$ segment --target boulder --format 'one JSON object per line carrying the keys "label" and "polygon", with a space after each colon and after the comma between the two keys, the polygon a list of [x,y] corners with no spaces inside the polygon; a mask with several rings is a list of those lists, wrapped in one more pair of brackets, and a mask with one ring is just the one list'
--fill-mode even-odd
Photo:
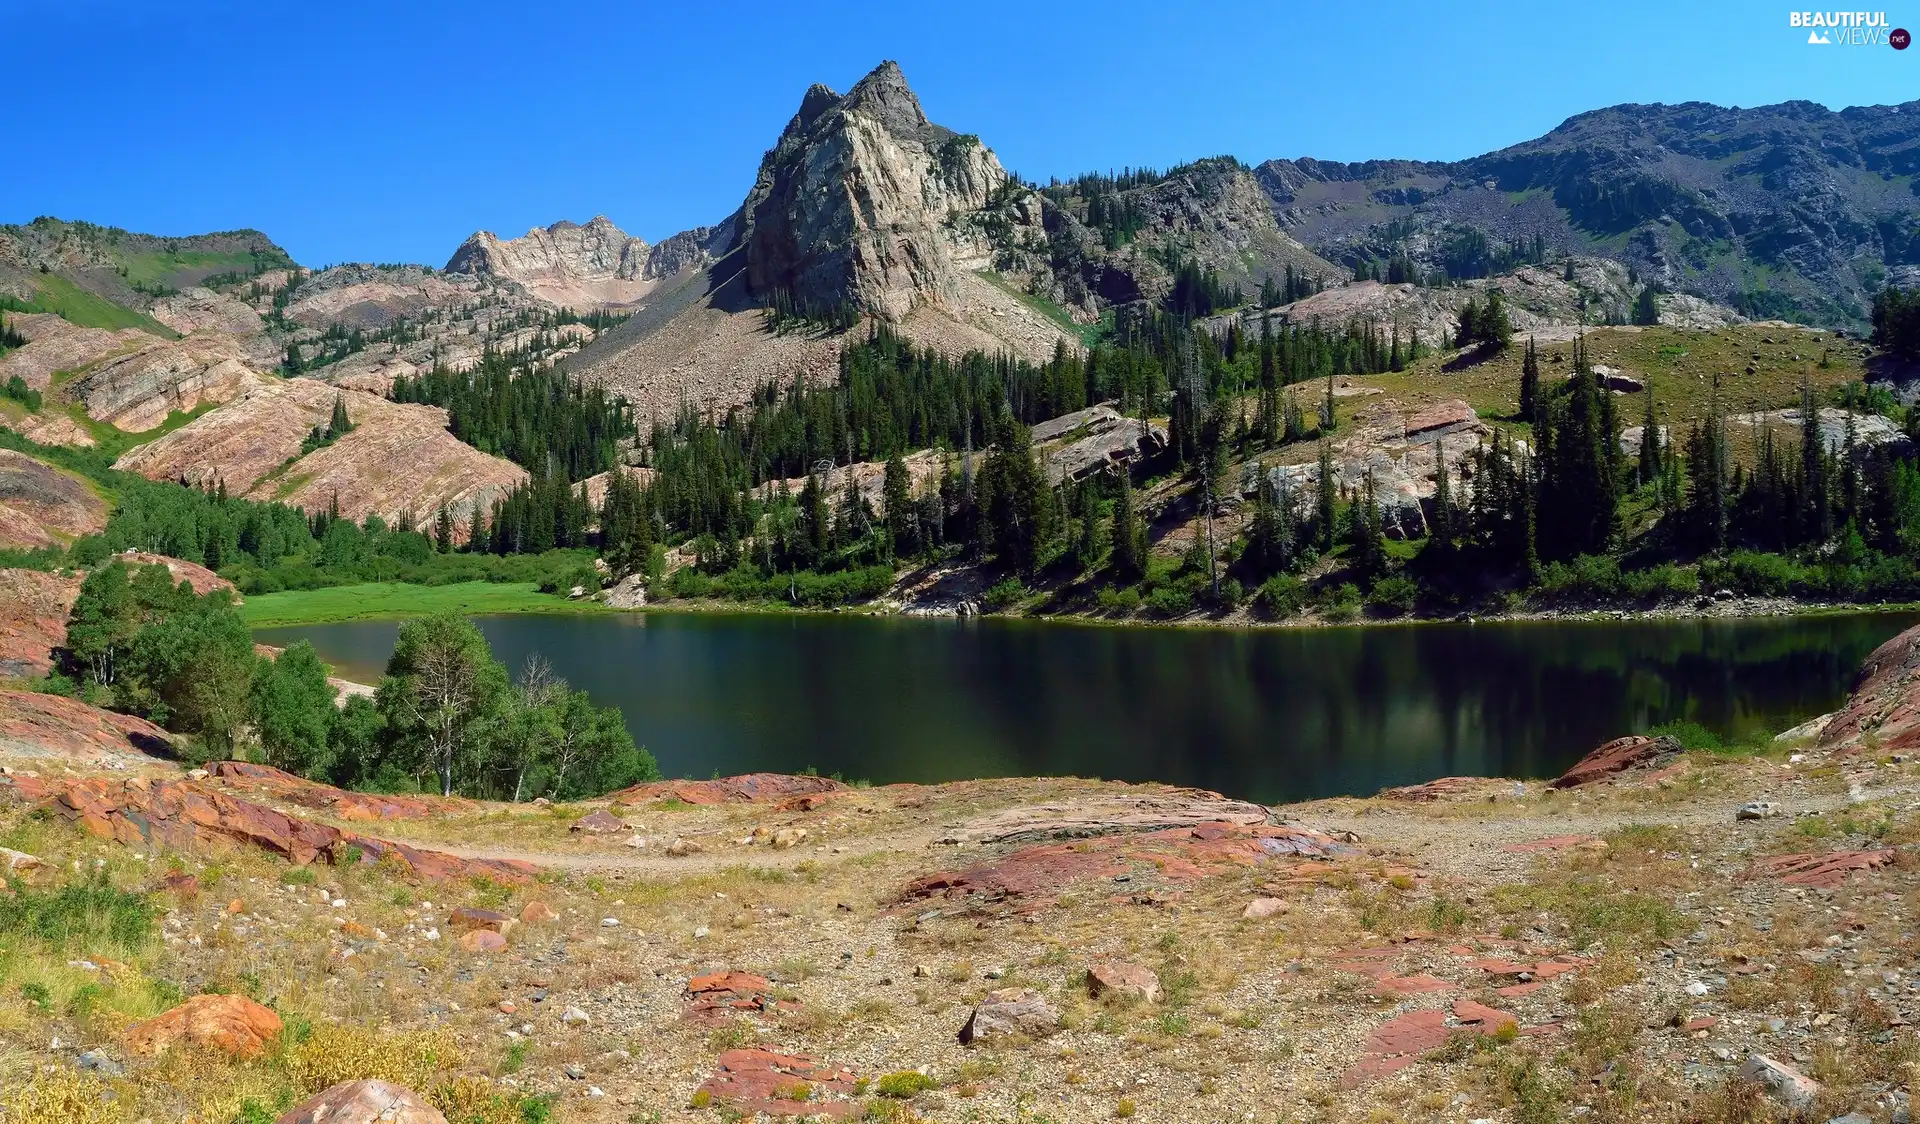
{"label": "boulder", "polygon": [[508,946],[504,936],[497,932],[485,929],[475,929],[463,933],[456,942],[462,950],[471,953],[485,953],[502,951]]}
{"label": "boulder", "polygon": [[242,995],[199,995],[155,1017],[130,1026],[124,1034],[129,1049],[136,1054],[150,1055],[160,1053],[180,1042],[218,1050],[236,1058],[256,1057],[282,1029],[281,1019],[273,1011]]}
{"label": "boulder", "polygon": [[1803,1111],[1812,1107],[1822,1090],[1822,1085],[1790,1066],[1765,1055],[1756,1053],[1750,1055],[1739,1072],[1740,1078],[1758,1084],[1783,1103],[1797,1111]]}
{"label": "boulder", "polygon": [[1254,920],[1266,919],[1287,912],[1290,907],[1285,900],[1271,897],[1260,897],[1249,901],[1242,912],[1243,919]]}
{"label": "boulder", "polygon": [[1630,735],[1606,743],[1590,752],[1565,773],[1549,783],[1553,788],[1562,789],[1582,786],[1600,781],[1635,768],[1656,764],[1682,752],[1682,746],[1673,738]]}
{"label": "boulder", "polygon": [[0,754],[21,757],[56,757],[79,761],[128,760],[170,754],[172,745],[165,730],[143,719],[102,710],[75,699],[33,692],[0,691]]}
{"label": "boulder", "polygon": [[558,913],[544,901],[529,901],[523,908],[520,915],[520,921],[524,924],[530,924],[554,920],[558,918]]}
{"label": "boulder", "polygon": [[969,1045],[977,1040],[1018,1036],[1030,1038],[1043,1037],[1060,1028],[1061,1014],[1037,989],[1015,987],[991,991],[974,1010],[958,1033],[958,1040],[963,1045]]}
{"label": "boulder", "polygon": [[44,864],[40,859],[30,854],[6,848],[0,846],[0,870],[8,874],[18,874],[40,869]]}
{"label": "boulder", "polygon": [[379,1080],[368,1079],[346,1082],[332,1086],[279,1117],[275,1124],[447,1124],[445,1116],[422,1097],[407,1088]]}
{"label": "boulder", "polygon": [[1781,814],[1782,808],[1777,802],[1767,801],[1753,801],[1742,805],[1736,812],[1736,819],[1741,820],[1754,820],[1777,817]]}
{"label": "boulder", "polygon": [[574,833],[607,834],[626,831],[628,824],[604,809],[599,809],[577,820],[570,826],[569,831]]}
{"label": "boulder", "polygon": [[1156,973],[1141,965],[1118,961],[1105,961],[1093,964],[1087,969],[1086,979],[1089,995],[1096,999],[1108,994],[1152,1004],[1159,1001],[1161,994],[1160,982]]}
{"label": "boulder", "polygon": [[447,921],[447,926],[455,932],[487,931],[503,935],[518,923],[514,918],[504,912],[475,908],[458,908],[451,912]]}

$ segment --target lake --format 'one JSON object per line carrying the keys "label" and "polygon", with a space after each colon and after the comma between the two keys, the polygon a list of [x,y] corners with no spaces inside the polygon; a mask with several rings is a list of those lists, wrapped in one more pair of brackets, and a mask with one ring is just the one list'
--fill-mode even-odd
{"label": "lake", "polygon": [[[1782,729],[1839,706],[1859,663],[1874,647],[1920,619],[1910,612],[1756,619],[1529,622],[1305,629],[1122,628],[992,619],[969,621],[782,614],[611,614],[477,618],[497,657],[514,671],[535,651],[602,705],[620,705],[636,740],[651,749],[669,777],[807,769],[880,783],[1020,775],[1067,775],[1194,785],[1268,803],[1376,791],[1449,774],[1551,778],[1603,740],[1672,720],[1689,719],[1727,737]],[[343,677],[376,683],[393,646],[398,622],[372,621],[259,630],[257,640],[282,645],[306,638]]]}

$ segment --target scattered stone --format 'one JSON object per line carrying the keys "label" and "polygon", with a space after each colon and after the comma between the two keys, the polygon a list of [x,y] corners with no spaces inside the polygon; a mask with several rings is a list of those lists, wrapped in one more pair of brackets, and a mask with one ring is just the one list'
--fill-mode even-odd
{"label": "scattered stone", "polygon": [[219,1050],[233,1057],[250,1058],[259,1054],[282,1029],[281,1019],[273,1011],[242,995],[199,995],[161,1014],[128,1027],[124,1036],[130,1051],[147,1056],[159,1053],[182,1041]]}
{"label": "scattered stone", "polygon": [[1160,982],[1156,973],[1144,966],[1118,961],[1106,961],[1093,964],[1087,969],[1086,980],[1090,996],[1097,999],[1108,993],[1151,1004],[1159,1001],[1161,993]]}
{"label": "scattered stone", "polygon": [[776,849],[789,849],[805,841],[809,835],[806,829],[797,827],[785,827],[774,832],[772,838],[772,846]]}
{"label": "scattered stone", "polygon": [[581,1080],[585,1078],[586,1072],[585,1067],[577,1063],[569,1063],[564,1068],[564,1073],[569,1079],[576,1080]]}
{"label": "scattered stone", "polygon": [[527,903],[523,908],[520,915],[520,921],[525,924],[533,924],[557,919],[559,915],[552,907],[542,901],[535,900]]}
{"label": "scattered stone", "polygon": [[1444,777],[1420,784],[1384,789],[1379,794],[1380,798],[1404,802],[1429,803],[1448,797],[1474,792],[1485,786],[1499,782],[1481,777]]}
{"label": "scattered stone", "polygon": [[1461,1023],[1474,1026],[1483,1034],[1498,1034],[1503,1026],[1511,1026],[1517,1030],[1519,1026],[1519,1019],[1511,1013],[1486,1006],[1469,999],[1462,998],[1455,1001],[1453,1005],[1454,1015]]}
{"label": "scattered stone", "polygon": [[43,868],[44,863],[35,856],[22,852],[0,847],[0,870],[10,874],[19,874]]}
{"label": "scattered stone", "polygon": [[1035,1038],[1042,1037],[1059,1028],[1061,1014],[1039,991],[1029,988],[1005,988],[990,992],[974,1010],[958,1033],[958,1041],[965,1046],[981,1039],[1016,1036]]}
{"label": "scattered stone", "polygon": [[561,1020],[566,1026],[581,1026],[590,1023],[590,1016],[578,1006],[569,1006],[563,1014]]}
{"label": "scattered stone", "polygon": [[666,854],[673,857],[683,857],[698,853],[701,849],[699,845],[689,840],[683,839],[677,839],[666,848]]}
{"label": "scattered stone", "polygon": [[761,773],[705,781],[672,780],[646,783],[615,792],[608,799],[616,805],[631,805],[670,800],[701,806],[731,803],[777,804],[797,797],[848,791],[848,785],[826,777]]}
{"label": "scattered stone", "polygon": [[1288,912],[1290,908],[1289,904],[1283,899],[1269,897],[1253,898],[1242,911],[1243,919],[1255,920],[1268,918]]}
{"label": "scattered stone", "polygon": [[447,1124],[445,1116],[427,1101],[407,1088],[378,1080],[357,1080],[334,1085],[279,1117],[275,1124]]}
{"label": "scattered stone", "polygon": [[1822,1089],[1821,1085],[1790,1066],[1765,1055],[1755,1053],[1749,1057],[1738,1073],[1742,1078],[1759,1084],[1784,1103],[1797,1111],[1803,1111],[1812,1107]]}
{"label": "scattered stone", "polygon": [[1741,820],[1756,820],[1778,817],[1782,811],[1781,805],[1771,801],[1754,801],[1743,804],[1736,812],[1736,819]]}
{"label": "scattered stone", "polygon": [[80,1053],[76,1058],[74,1064],[77,1069],[95,1073],[108,1078],[117,1078],[125,1075],[124,1067],[101,1050],[93,1049]]}

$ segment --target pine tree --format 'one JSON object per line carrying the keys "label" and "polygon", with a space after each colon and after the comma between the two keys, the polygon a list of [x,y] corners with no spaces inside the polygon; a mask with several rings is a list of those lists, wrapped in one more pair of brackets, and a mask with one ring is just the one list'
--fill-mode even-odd
{"label": "pine tree", "polygon": [[1315,529],[1322,553],[1331,551],[1336,533],[1335,519],[1337,490],[1330,442],[1323,438],[1319,443],[1317,470],[1317,487],[1315,519]]}
{"label": "pine tree", "polygon": [[884,516],[889,548],[897,556],[909,555],[913,552],[912,525],[914,510],[911,496],[910,475],[904,459],[897,451],[885,463],[883,485]]}
{"label": "pine tree", "polygon": [[1113,539],[1111,564],[1123,581],[1134,582],[1144,575],[1146,559],[1146,533],[1136,506],[1135,495],[1126,471],[1123,467],[1120,471],[1120,487],[1113,511]]}
{"label": "pine tree", "polygon": [[1638,482],[1643,486],[1656,482],[1662,475],[1662,454],[1659,428],[1656,421],[1653,393],[1650,386],[1645,392],[1641,442],[1638,459]]}
{"label": "pine tree", "polygon": [[1531,420],[1535,417],[1537,399],[1539,395],[1539,383],[1540,373],[1535,340],[1530,335],[1524,357],[1519,393],[1519,416]]}
{"label": "pine tree", "polygon": [[439,553],[451,553],[453,542],[453,524],[449,508],[443,502],[437,514],[434,538],[436,549]]}
{"label": "pine tree", "polygon": [[1801,391],[1802,438],[1802,461],[1801,482],[1803,535],[1808,542],[1825,543],[1832,537],[1833,527],[1827,455],[1819,426],[1819,410],[1813,394],[1810,373],[1804,373]]}
{"label": "pine tree", "polygon": [[337,393],[333,406],[328,427],[328,439],[337,439],[350,431],[352,427],[345,404],[343,395]]}

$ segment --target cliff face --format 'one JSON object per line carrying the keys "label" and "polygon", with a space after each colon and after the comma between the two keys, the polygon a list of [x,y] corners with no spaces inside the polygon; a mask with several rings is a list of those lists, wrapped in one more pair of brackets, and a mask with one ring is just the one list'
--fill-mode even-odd
{"label": "cliff face", "polygon": [[488,231],[477,232],[458,248],[446,266],[446,272],[516,282],[540,298],[559,305],[586,307],[625,303],[644,295],[649,246],[644,240],[627,234],[602,215],[583,225],[562,220],[544,229],[535,228],[520,238],[503,240]]}
{"label": "cliff face", "polygon": [[962,233],[952,218],[984,209],[1010,178],[992,152],[974,138],[930,123],[896,63],[885,62],[842,97],[823,85],[814,85],[767,156],[740,212],[740,240],[748,288],[763,302],[782,292],[821,310],[846,304],[896,322],[923,304],[955,309],[965,304],[959,272],[977,263],[987,248],[981,240]]}

